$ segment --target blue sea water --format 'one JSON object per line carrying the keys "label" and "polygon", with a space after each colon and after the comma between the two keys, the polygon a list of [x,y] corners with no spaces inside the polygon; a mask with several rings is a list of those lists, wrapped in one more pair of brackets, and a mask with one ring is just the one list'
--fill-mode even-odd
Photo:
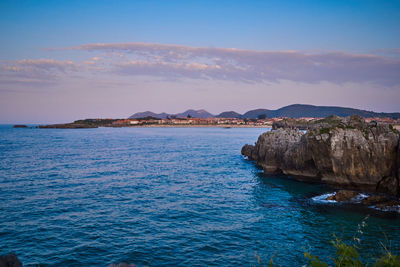
{"label": "blue sea water", "polygon": [[[143,266],[243,266],[267,264],[271,257],[281,266],[301,266],[306,263],[303,255],[306,250],[327,260],[335,251],[330,242],[337,236],[349,242],[356,236],[361,239],[360,247],[363,257],[374,258],[382,252],[381,242],[397,254],[400,250],[400,218],[398,214],[380,212],[355,206],[335,205],[313,201],[313,197],[333,190],[323,185],[297,182],[288,177],[265,176],[258,166],[239,155],[242,145],[255,142],[264,129],[250,128],[110,128],[88,129],[14,129],[10,126],[0,126],[0,254],[15,252],[26,266],[40,263],[52,266],[106,266],[111,263],[127,262]],[[369,214],[365,227],[358,228]]]}

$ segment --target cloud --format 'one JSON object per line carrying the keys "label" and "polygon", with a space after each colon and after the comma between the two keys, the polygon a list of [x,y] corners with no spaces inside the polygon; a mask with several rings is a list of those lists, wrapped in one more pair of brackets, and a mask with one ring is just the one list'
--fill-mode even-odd
{"label": "cloud", "polygon": [[97,53],[80,62],[74,62],[70,60],[40,59],[26,59],[14,61],[0,61],[0,81],[10,84],[14,82],[19,84],[36,82],[47,83],[54,82],[63,78],[82,77],[98,77],[104,75],[132,77],[137,76],[147,76],[160,77],[174,80],[187,78],[192,79],[231,81],[238,81],[248,83],[261,83],[270,82],[277,83],[283,80],[311,84],[315,83],[328,82],[336,84],[353,83],[370,83],[382,86],[400,86],[400,59],[395,57],[337,52],[313,53],[307,53],[300,51],[267,51],[245,50],[230,48],[213,48],[176,45],[143,43],[118,43],[116,44],[86,44],[67,49],[65,57],[74,51],[79,50]]}
{"label": "cloud", "polygon": [[22,59],[24,60],[10,61],[0,61],[0,81],[4,84],[24,84],[31,85],[38,84],[42,85],[51,84],[58,78],[66,74],[70,71],[75,71],[79,68],[72,61],[66,60],[42,59]]}
{"label": "cloud", "polygon": [[17,65],[20,67],[31,68],[35,68],[48,71],[55,69],[59,71],[64,71],[68,69],[74,69],[75,67],[74,63],[72,61],[68,60],[64,60],[44,59],[25,59],[14,62],[16,66]]}
{"label": "cloud", "polygon": [[118,55],[114,62],[110,62],[113,72],[128,75],[148,75],[168,77],[172,76],[193,78],[212,79],[252,82],[275,82],[281,80],[286,80],[298,82],[313,83],[326,81],[338,84],[349,82],[370,82],[378,84],[391,86],[400,84],[400,60],[392,57],[334,52],[311,54],[298,51],[267,51],[245,50],[230,48],[219,48],[193,47],[177,45],[142,43],[123,43],[107,44],[99,43],[97,44],[87,44],[74,47],[70,50],[80,50],[105,53]]}

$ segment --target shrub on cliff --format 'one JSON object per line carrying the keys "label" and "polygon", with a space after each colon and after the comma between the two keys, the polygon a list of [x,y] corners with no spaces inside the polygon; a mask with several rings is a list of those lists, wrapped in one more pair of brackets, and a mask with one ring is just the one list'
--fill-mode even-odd
{"label": "shrub on cliff", "polygon": [[[356,267],[369,266],[369,264],[363,264],[359,254],[359,249],[356,244],[361,242],[361,236],[363,233],[363,228],[367,226],[366,221],[369,216],[367,216],[358,226],[356,234],[353,238],[353,244],[348,244],[341,240],[336,237],[334,241],[330,241],[336,250],[336,255],[332,258],[334,262],[334,266],[341,267]],[[385,252],[382,256],[375,261],[374,266],[377,267],[400,267],[400,256],[394,255],[382,244]],[[313,267],[328,267],[329,265],[325,262],[321,261],[318,256],[311,255],[309,252],[305,252],[304,256],[309,260],[309,265]]]}
{"label": "shrub on cliff", "polygon": [[[349,245],[342,241],[336,238],[336,241],[332,241],[333,246],[336,248],[336,256],[337,257],[333,258],[335,266],[340,267],[355,267],[368,266],[363,264],[361,260],[359,255],[358,248],[354,245]],[[385,254],[376,260],[374,266],[377,267],[400,267],[400,256],[394,255],[389,251],[387,249]],[[318,256],[311,255],[308,251],[304,255],[309,261],[309,266],[316,267],[328,267],[329,265],[325,262],[321,261]]]}

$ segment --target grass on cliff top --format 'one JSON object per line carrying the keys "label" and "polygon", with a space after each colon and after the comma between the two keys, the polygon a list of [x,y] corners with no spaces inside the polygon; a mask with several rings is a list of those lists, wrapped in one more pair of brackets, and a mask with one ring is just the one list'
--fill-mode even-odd
{"label": "grass on cliff top", "polygon": [[332,116],[329,116],[325,118],[313,121],[314,124],[325,123],[326,123],[330,124],[335,125],[339,124],[342,120],[342,118],[334,115],[330,115]]}

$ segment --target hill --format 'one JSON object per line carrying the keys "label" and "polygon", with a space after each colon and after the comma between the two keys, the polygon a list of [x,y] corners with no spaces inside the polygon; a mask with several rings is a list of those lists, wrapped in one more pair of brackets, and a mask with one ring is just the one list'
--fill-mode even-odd
{"label": "hill", "polygon": [[299,104],[295,104],[287,106],[281,108],[267,113],[267,117],[289,117],[293,118],[308,117],[327,117],[331,115],[336,115],[342,117],[353,115],[358,115],[364,117],[383,117],[400,118],[400,113],[378,113],[371,111],[367,111],[358,109],[342,107],[332,106],[318,106]]}
{"label": "hill", "polygon": [[300,104],[295,104],[287,106],[275,110],[259,109],[251,110],[245,113],[242,117],[252,119],[258,118],[260,116],[265,115],[267,118],[282,117],[298,118],[303,117],[327,117],[332,115],[336,115],[342,117],[353,115],[358,115],[364,117],[387,117],[396,119],[400,118],[400,113],[378,113],[376,112],[344,107],[332,106],[319,106]]}
{"label": "hill", "polygon": [[228,112],[223,112],[216,116],[218,118],[242,118],[242,115],[234,111],[226,111]]}
{"label": "hill", "polygon": [[267,115],[267,117],[269,117],[268,114],[272,111],[271,110],[265,109],[254,109],[256,110],[252,110],[248,111],[242,115],[243,118],[256,119],[260,116],[265,115]]}
{"label": "hill", "polygon": [[181,118],[186,118],[189,114],[191,117],[198,118],[208,118],[215,117],[214,115],[210,113],[203,109],[199,110],[197,110],[189,109],[184,112],[176,114],[175,115],[176,117]]}
{"label": "hill", "polygon": [[294,104],[283,107],[276,110],[262,109],[256,109],[248,111],[242,115],[234,111],[223,112],[216,116],[203,109],[197,110],[190,109],[184,112],[176,114],[159,113],[159,114],[148,111],[133,114],[130,118],[141,118],[149,116],[162,119],[169,117],[185,118],[189,116],[197,118],[209,118],[213,117],[222,118],[238,118],[255,119],[266,116],[266,118],[283,117],[297,118],[304,117],[326,117],[333,115],[344,117],[352,115],[358,115],[364,117],[387,117],[395,119],[400,119],[400,113],[380,113],[352,108],[333,106],[318,106],[302,104]]}
{"label": "hill", "polygon": [[169,114],[164,112],[162,113],[156,113],[149,111],[136,113],[130,116],[129,119],[134,119],[148,117],[152,117],[162,119],[164,119],[168,117],[185,118],[189,116],[196,118],[206,118],[215,117],[214,115],[210,113],[203,109],[199,110],[197,110],[189,109],[184,112],[175,114]]}
{"label": "hill", "polygon": [[136,113],[129,117],[129,119],[135,119],[139,118],[152,117],[162,119],[168,118],[166,117],[170,115],[166,113],[159,113],[159,114],[149,111],[145,111],[147,112],[140,112]]}

